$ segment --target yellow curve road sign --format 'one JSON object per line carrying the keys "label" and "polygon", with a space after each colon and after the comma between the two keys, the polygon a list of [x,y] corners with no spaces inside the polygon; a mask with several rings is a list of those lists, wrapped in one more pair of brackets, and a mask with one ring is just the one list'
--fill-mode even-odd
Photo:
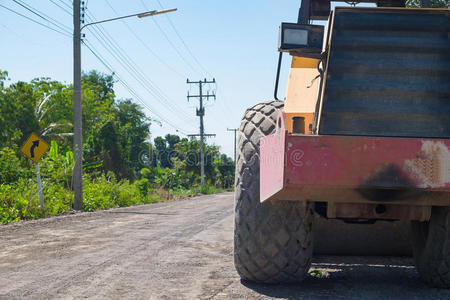
{"label": "yellow curve road sign", "polygon": [[31,160],[36,163],[41,159],[50,148],[49,144],[34,133],[32,133],[20,149],[23,154]]}

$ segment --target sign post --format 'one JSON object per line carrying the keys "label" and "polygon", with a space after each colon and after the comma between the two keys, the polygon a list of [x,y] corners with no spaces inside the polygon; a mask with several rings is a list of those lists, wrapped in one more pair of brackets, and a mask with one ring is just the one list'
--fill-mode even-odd
{"label": "sign post", "polygon": [[37,180],[38,190],[39,195],[40,203],[41,212],[44,213],[44,202],[42,189],[42,185],[40,173],[40,168],[39,163],[36,163]]}
{"label": "sign post", "polygon": [[33,132],[22,146],[20,150],[26,157],[33,161],[36,165],[37,181],[39,198],[40,200],[40,207],[43,214],[44,212],[44,203],[41,178],[39,162],[45,154],[50,148],[49,144],[34,133]]}

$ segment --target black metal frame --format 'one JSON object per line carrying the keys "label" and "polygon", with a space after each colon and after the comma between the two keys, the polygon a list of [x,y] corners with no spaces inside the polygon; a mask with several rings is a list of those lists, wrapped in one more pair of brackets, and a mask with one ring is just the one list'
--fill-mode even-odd
{"label": "black metal frame", "polygon": [[279,100],[278,97],[278,91],[279,81],[280,73],[281,69],[282,59],[283,52],[279,52],[279,56],[278,63],[276,79],[275,84],[274,94],[274,98],[275,100]]}
{"label": "black metal frame", "polygon": [[[329,5],[332,0],[302,0],[298,16],[297,23],[306,25],[310,23],[312,19],[319,20],[323,20],[323,12],[316,14],[316,10],[323,10],[324,5]],[[371,3],[375,3],[379,6],[396,7],[405,7],[406,0],[358,0],[358,2]],[[282,52],[280,52],[278,62],[277,72],[275,85],[274,96],[275,100],[279,100],[277,96],[278,89],[279,83],[279,78],[281,70],[282,58]],[[420,8],[430,8],[430,0],[420,0]],[[319,2],[324,2],[320,5],[315,5]]]}
{"label": "black metal frame", "polygon": [[[287,23],[283,22],[280,27],[280,32],[279,45],[278,50],[284,52],[307,52],[311,55],[316,53],[316,56],[320,56],[323,44],[324,26],[318,25],[309,25],[293,23]],[[306,45],[285,44],[284,39],[285,29],[298,29],[303,30],[308,32],[307,43]]]}

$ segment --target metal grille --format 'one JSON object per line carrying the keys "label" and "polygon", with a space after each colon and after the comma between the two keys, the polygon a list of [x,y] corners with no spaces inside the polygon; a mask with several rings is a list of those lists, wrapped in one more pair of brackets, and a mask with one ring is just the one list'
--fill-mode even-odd
{"label": "metal grille", "polygon": [[450,10],[383,9],[371,8],[336,8],[329,46],[329,56],[319,128],[319,134],[328,135],[352,135],[450,138]]}

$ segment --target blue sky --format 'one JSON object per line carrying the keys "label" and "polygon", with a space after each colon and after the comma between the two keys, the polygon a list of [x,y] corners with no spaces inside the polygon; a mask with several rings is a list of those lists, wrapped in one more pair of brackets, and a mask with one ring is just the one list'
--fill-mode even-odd
{"label": "blue sky", "polygon": [[[217,138],[211,138],[208,142],[218,144],[224,152],[233,156],[233,135],[227,128],[238,128],[240,119],[246,108],[259,102],[272,99],[278,54],[277,49],[278,27],[281,22],[296,22],[300,0],[231,1],[183,0],[86,0],[89,17],[98,20],[156,9],[177,7],[178,12],[140,19],[134,18],[87,27],[84,31],[86,40],[109,64],[116,73],[141,99],[149,109],[144,110],[149,116],[158,119],[164,118],[160,127],[156,121],[151,127],[152,138],[169,133],[197,133],[199,125],[195,112],[196,101],[187,102],[186,95],[189,88],[185,79],[195,80],[216,78],[217,86],[210,85],[211,92],[216,89],[217,100],[207,103],[205,125],[207,133],[217,133]],[[36,77],[47,77],[68,83],[72,83],[72,39],[31,22],[0,7],[0,69],[7,70],[12,81],[24,80],[28,81]],[[72,0],[20,0],[53,18],[71,30],[72,18],[67,12]],[[82,71],[98,70],[110,74],[109,70],[83,45],[82,50]],[[122,56],[136,73],[129,74],[130,67],[125,68],[97,39],[103,35],[117,47],[112,53],[123,52]],[[0,0],[1,4],[42,22],[46,22],[10,0]],[[290,57],[285,56],[284,71],[281,76],[280,96],[284,97]],[[120,98],[136,98],[118,81],[115,86],[116,95]],[[196,94],[196,88],[192,86],[189,93]]]}

